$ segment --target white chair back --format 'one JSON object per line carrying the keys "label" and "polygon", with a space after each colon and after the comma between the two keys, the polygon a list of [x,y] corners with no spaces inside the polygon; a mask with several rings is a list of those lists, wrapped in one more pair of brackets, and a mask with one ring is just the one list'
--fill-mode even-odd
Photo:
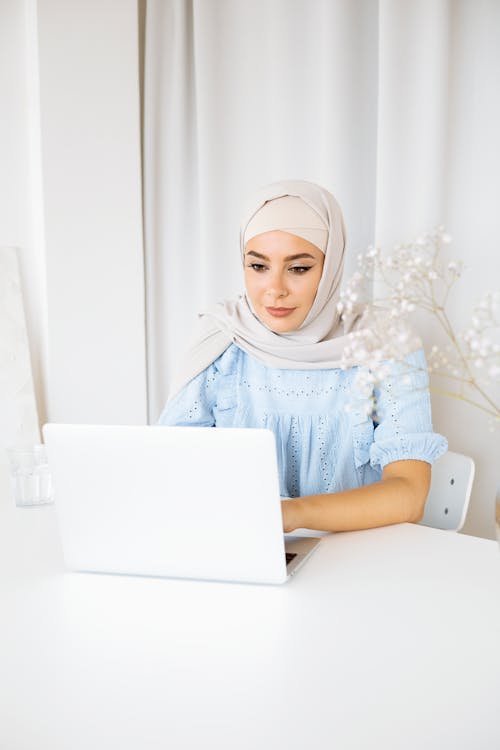
{"label": "white chair back", "polygon": [[467,456],[449,451],[435,462],[432,468],[432,475],[430,491],[426,503],[424,515],[420,523],[424,525],[442,529],[458,531],[464,524],[470,498],[475,469],[474,461]]}

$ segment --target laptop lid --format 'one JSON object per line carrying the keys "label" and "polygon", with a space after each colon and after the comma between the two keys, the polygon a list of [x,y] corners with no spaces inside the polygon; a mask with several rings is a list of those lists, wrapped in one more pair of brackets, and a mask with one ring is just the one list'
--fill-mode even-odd
{"label": "laptop lid", "polygon": [[66,565],[73,570],[249,582],[280,583],[287,579],[275,441],[273,432],[263,429],[142,426],[111,426],[46,424],[43,433],[54,483],[55,501]]}

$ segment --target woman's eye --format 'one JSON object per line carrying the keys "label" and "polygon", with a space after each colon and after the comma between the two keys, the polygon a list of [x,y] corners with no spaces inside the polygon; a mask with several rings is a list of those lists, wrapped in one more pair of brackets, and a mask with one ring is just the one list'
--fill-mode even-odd
{"label": "woman's eye", "polygon": [[312,267],[304,266],[294,266],[296,267],[291,267],[289,270],[295,274],[302,274],[308,271]]}
{"label": "woman's eye", "polygon": [[262,264],[256,263],[253,263],[249,264],[249,267],[258,272],[265,270],[266,267]]}

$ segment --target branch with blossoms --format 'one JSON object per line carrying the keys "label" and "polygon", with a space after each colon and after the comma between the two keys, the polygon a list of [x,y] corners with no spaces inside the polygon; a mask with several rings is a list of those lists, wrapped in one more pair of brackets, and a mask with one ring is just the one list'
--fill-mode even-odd
{"label": "branch with blossoms", "polygon": [[[452,240],[440,226],[409,244],[397,245],[390,256],[383,254],[380,249],[372,246],[358,257],[358,269],[342,291],[338,307],[344,321],[361,311],[361,320],[343,354],[343,367],[349,367],[354,361],[360,366],[357,379],[358,389],[367,404],[366,410],[375,414],[377,409],[372,395],[381,385],[388,372],[387,361],[405,364],[407,354],[419,347],[419,340],[412,331],[410,320],[412,313],[420,309],[433,318],[444,336],[444,344],[434,344],[427,353],[428,371],[431,376],[431,390],[461,400],[485,412],[497,426],[500,422],[500,400],[498,394],[500,379],[500,327],[498,315],[499,292],[488,292],[473,309],[470,323],[461,331],[457,332],[446,308],[453,288],[462,275],[463,265],[457,261],[446,262],[442,257],[443,249]],[[384,289],[383,296],[368,300],[369,290]]]}

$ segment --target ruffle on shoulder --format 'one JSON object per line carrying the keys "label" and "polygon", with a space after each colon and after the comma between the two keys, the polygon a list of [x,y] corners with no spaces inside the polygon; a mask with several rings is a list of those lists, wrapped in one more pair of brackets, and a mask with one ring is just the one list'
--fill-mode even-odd
{"label": "ruffle on shoulder", "polygon": [[216,372],[224,376],[232,375],[236,373],[238,361],[241,351],[238,347],[232,344],[214,361],[213,366]]}
{"label": "ruffle on shoulder", "polygon": [[232,343],[218,359],[214,361],[213,366],[217,383],[216,408],[219,412],[227,412],[235,409],[237,402],[237,386],[238,364],[241,353],[239,348]]}

